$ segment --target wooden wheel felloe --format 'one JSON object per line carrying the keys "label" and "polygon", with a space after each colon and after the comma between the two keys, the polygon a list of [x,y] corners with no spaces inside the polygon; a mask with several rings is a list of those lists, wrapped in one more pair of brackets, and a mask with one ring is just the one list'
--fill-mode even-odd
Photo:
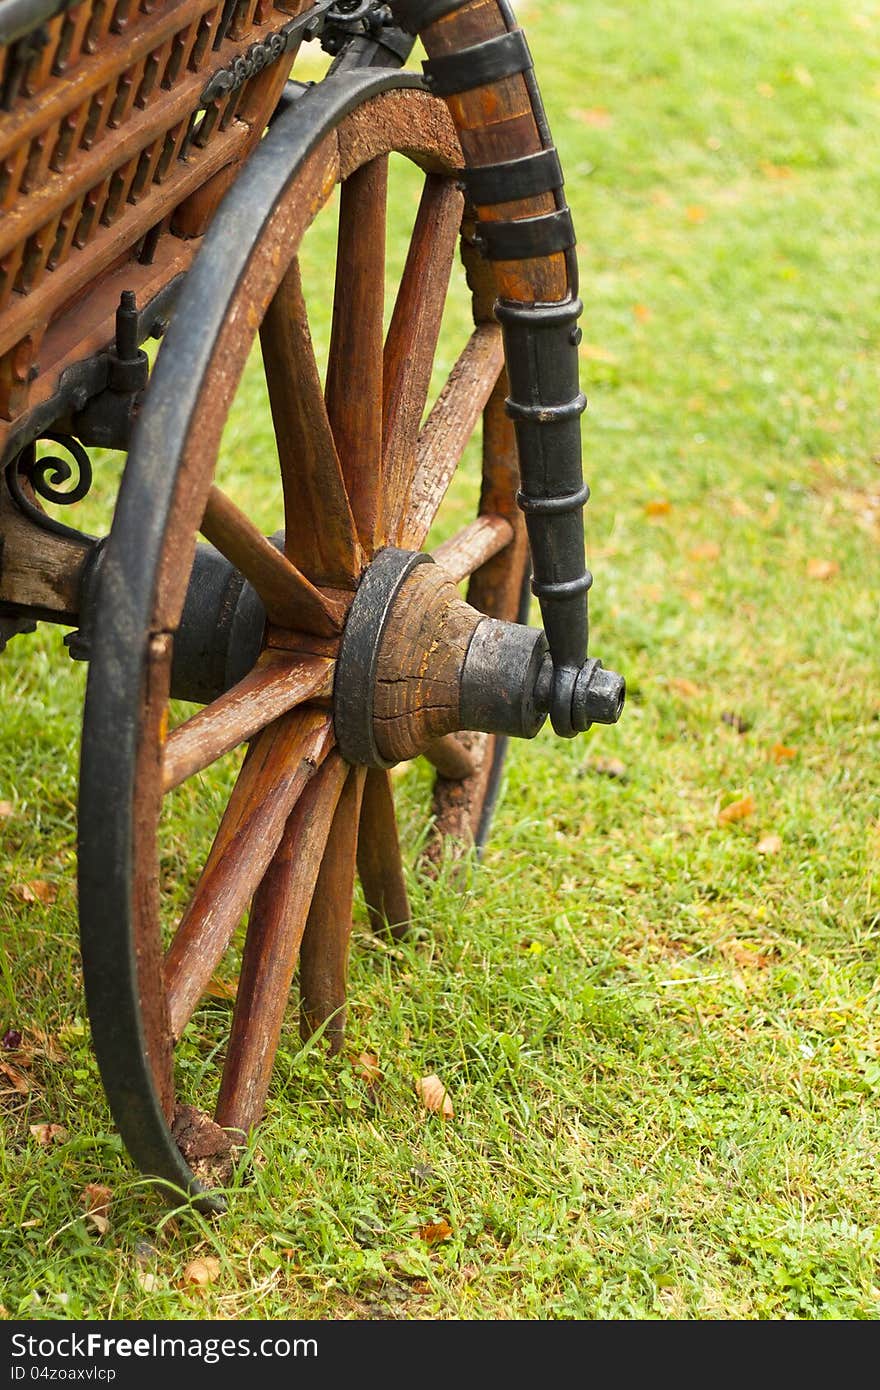
{"label": "wooden wheel felloe", "polygon": [[[483,734],[463,734],[462,671],[483,615],[513,623],[520,614],[527,562],[524,530],[516,507],[517,467],[513,428],[505,414],[502,339],[484,292],[475,292],[475,327],[427,418],[423,418],[465,203],[456,178],[462,155],[445,106],[406,74],[374,71],[328,78],[279,118],[228,196],[190,272],[150,384],[101,565],[83,740],[80,847],[80,901],[84,971],[96,1050],[116,1122],[142,1169],[198,1194],[191,1160],[229,1149],[229,1131],[247,1131],[262,1116],[293,977],[299,964],[301,1034],[323,1027],[332,1049],[341,1047],[353,884],[359,874],[372,925],[402,931],[409,915],[388,765],[424,752],[438,769],[435,812],[440,833],[484,835],[507,730],[518,731],[521,713],[486,718]],[[225,422],[250,352],[259,337],[280,469],[275,534],[271,537],[214,481]],[[162,799],[241,745],[248,749],[188,903],[171,930],[156,867]],[[211,1094],[182,1106],[175,1081],[175,1046],[247,914],[234,1014]],[[334,309],[326,378],[322,382],[309,330],[298,249],[340,185]],[[388,156],[400,151],[425,171],[424,187],[387,334],[383,332]],[[483,480],[478,514],[427,563],[420,554],[469,438],[483,418]],[[407,556],[375,623],[365,596],[395,555]],[[344,709],[356,709],[368,701],[374,756],[359,756]],[[203,708],[168,733],[169,699],[198,689]],[[540,666],[543,651],[535,635],[519,637],[524,665]],[[363,690],[351,674],[363,658],[373,674]],[[467,579],[467,605],[455,587]],[[213,1123],[200,1112],[216,1103]]]}

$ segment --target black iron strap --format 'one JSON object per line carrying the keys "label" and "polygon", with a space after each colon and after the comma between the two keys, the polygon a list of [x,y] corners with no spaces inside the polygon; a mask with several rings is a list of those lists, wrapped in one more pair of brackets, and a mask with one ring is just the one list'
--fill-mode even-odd
{"label": "black iron strap", "polygon": [[463,180],[469,201],[478,208],[533,197],[560,189],[565,181],[556,148],[550,147],[514,160],[472,168],[464,171]]}
{"label": "black iron strap", "polygon": [[474,241],[485,257],[493,261],[511,261],[543,258],[572,248],[577,243],[570,211],[567,207],[550,213],[514,221],[481,221],[476,224]]}
{"label": "black iron strap", "polygon": [[440,19],[471,3],[473,0],[395,0],[391,7],[396,21],[411,34],[419,33]]}
{"label": "black iron strap", "polygon": [[431,92],[444,97],[468,91],[526,71],[532,67],[532,60],[523,30],[517,29],[453,53],[428,60],[422,66]]}

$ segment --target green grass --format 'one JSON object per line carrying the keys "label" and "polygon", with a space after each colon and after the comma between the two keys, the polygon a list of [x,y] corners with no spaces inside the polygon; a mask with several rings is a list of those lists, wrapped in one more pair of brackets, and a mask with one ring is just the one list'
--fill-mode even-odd
{"label": "green grass", "polygon": [[[3,1092],[1,1300],[11,1316],[61,1317],[869,1317],[880,1311],[880,1160],[877,945],[880,934],[880,653],[878,647],[880,224],[876,178],[880,9],[874,0],[717,0],[709,9],[672,3],[546,3],[528,7],[529,28],[579,230],[584,301],[585,457],[594,495],[589,512],[594,650],[627,675],[631,694],[622,724],[565,744],[547,734],[512,751],[490,847],[465,880],[410,881],[418,926],[412,943],[395,950],[371,938],[357,908],[348,1051],[338,1062],[299,1048],[293,1018],[265,1120],[218,1226],[183,1208],[172,1215],[127,1160],[111,1127],[90,1052],[75,941],[74,843],[77,730],[84,671],[67,663],[57,631],[15,640],[0,667],[0,798],[14,803],[4,823],[2,928],[9,956],[0,981],[0,1023],[38,1045],[37,1028],[56,1041],[29,1063],[30,1093]],[[222,778],[176,812],[163,874],[185,887],[221,802]],[[229,466],[265,505],[271,447],[249,395],[230,435]],[[197,1017],[183,1078],[196,1080],[229,1018],[215,1001]],[[423,829],[427,774],[419,767],[401,779],[402,822],[412,849]],[[436,1070],[450,1086],[457,1114],[447,1123],[419,1111],[414,1080]],[[80,1190],[96,1180],[114,1189],[111,1229],[101,1238],[81,1220]],[[182,1269],[198,1254],[219,1257],[220,1275],[207,1290],[182,1287]],[[383,1078],[371,1098],[350,1060],[363,1050],[378,1053]],[[58,886],[54,905],[24,904],[9,890],[38,879]],[[47,1120],[65,1126],[67,1140],[42,1149],[28,1127]],[[446,1217],[452,1237],[431,1249],[418,1228]],[[451,362],[464,320],[460,291],[443,351]],[[725,824],[718,811],[749,795],[755,812]],[[447,524],[453,527],[473,483],[473,457]],[[328,301],[313,297],[316,338],[326,340]],[[115,485],[108,470],[93,508],[107,507]],[[397,210],[403,228],[415,193],[404,187]],[[602,773],[600,758],[620,761],[624,776]]]}

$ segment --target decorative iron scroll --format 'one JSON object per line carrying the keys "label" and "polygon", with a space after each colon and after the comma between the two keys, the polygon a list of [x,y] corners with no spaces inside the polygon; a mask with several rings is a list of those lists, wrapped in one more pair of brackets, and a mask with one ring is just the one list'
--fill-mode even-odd
{"label": "decorative iron scroll", "polygon": [[[64,458],[54,455],[36,458],[36,444],[29,445],[7,467],[7,481],[10,493],[19,509],[41,528],[58,535],[79,537],[81,533],[51,517],[28,497],[22,485],[25,480],[36,496],[50,503],[65,506],[72,505],[82,500],[89,492],[93,479],[91,460],[80,442],[67,434],[47,432],[42,438],[56,444],[71,456],[73,464]],[[62,486],[75,478],[74,486],[67,488]]]}

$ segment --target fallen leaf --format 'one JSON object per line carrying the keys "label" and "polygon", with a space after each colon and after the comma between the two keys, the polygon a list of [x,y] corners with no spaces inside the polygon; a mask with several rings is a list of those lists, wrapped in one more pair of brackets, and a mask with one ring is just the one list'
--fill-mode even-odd
{"label": "fallen leaf", "polygon": [[44,906],[48,906],[56,902],[58,891],[57,886],[44,880],[33,880],[28,882],[13,885],[12,893],[22,901],[26,903],[34,903],[38,902]]}
{"label": "fallen leaf", "polygon": [[751,723],[741,716],[731,711],[724,711],[721,716],[722,722],[735,730],[738,734],[742,735],[748,732],[752,727]]}
{"label": "fallen leaf", "polygon": [[436,1074],[432,1074],[420,1079],[416,1084],[417,1092],[425,1108],[429,1111],[440,1114],[445,1118],[452,1118],[454,1114],[453,1102],[444,1084]]}
{"label": "fallen leaf", "polygon": [[595,128],[606,129],[613,123],[613,117],[606,107],[599,107],[575,109],[572,114],[578,121]]}
{"label": "fallen leaf", "polygon": [[652,311],[649,306],[643,303],[636,303],[633,307],[632,312],[637,321],[644,323],[649,321],[652,317]]}
{"label": "fallen leaf", "polygon": [[679,677],[671,677],[668,682],[669,688],[686,698],[695,698],[701,694],[700,687],[687,678]]}
{"label": "fallen leaf", "polygon": [[50,1147],[53,1143],[64,1143],[69,1137],[68,1131],[62,1125],[53,1123],[40,1123],[29,1126],[30,1132],[38,1144],[43,1147]]}
{"label": "fallen leaf", "polygon": [[829,559],[812,559],[808,561],[806,573],[808,578],[819,581],[828,581],[839,573],[840,566],[836,561]]}
{"label": "fallen leaf", "polygon": [[85,1186],[80,1195],[80,1203],[88,1213],[107,1216],[112,1199],[112,1189],[105,1185],[97,1183],[90,1183]]}
{"label": "fallen leaf", "polygon": [[429,1245],[434,1245],[449,1239],[453,1233],[451,1225],[444,1217],[437,1222],[429,1223],[419,1228],[419,1237]]}
{"label": "fallen leaf", "polygon": [[743,820],[753,815],[756,809],[756,804],[754,798],[750,793],[740,799],[731,803],[719,812],[718,818],[719,824],[729,824]]}
{"label": "fallen leaf", "polygon": [[802,64],[798,63],[793,66],[792,72],[795,79],[801,86],[811,88],[815,85],[813,76],[809,70]]}
{"label": "fallen leaf", "polygon": [[772,180],[785,180],[793,177],[793,171],[791,167],[786,165],[781,165],[768,161],[762,161],[759,166],[764,176]]}
{"label": "fallen leaf", "polygon": [[669,515],[672,509],[671,503],[666,499],[652,499],[645,504],[645,512],[648,517],[659,517]]}
{"label": "fallen leaf", "polygon": [[235,1002],[237,996],[238,982],[237,976],[233,981],[227,981],[215,976],[210,981],[204,992],[210,997],[220,1000]]}
{"label": "fallen leaf", "polygon": [[772,833],[763,837],[757,844],[756,849],[759,854],[766,855],[771,855],[780,852],[783,846],[782,838],[778,834]]}
{"label": "fallen leaf", "polygon": [[792,746],[786,745],[782,743],[775,743],[770,750],[770,755],[774,762],[781,763],[793,760],[797,755],[797,749]]}
{"label": "fallen leaf", "polygon": [[728,960],[741,967],[756,969],[766,969],[770,963],[769,957],[748,943],[741,942],[734,938],[730,941],[721,943],[718,948],[721,954]]}
{"label": "fallen leaf", "polygon": [[362,1052],[353,1063],[354,1071],[371,1089],[377,1085],[381,1077],[378,1058],[376,1054],[369,1052]]}
{"label": "fallen leaf", "polygon": [[138,1270],[135,1276],[137,1282],[143,1292],[148,1293],[154,1292],[158,1284],[157,1276],[151,1272]]}
{"label": "fallen leaf", "polygon": [[53,1037],[43,1030],[37,1027],[31,1027],[27,1030],[30,1035],[36,1039],[39,1045],[38,1049],[47,1060],[55,1064],[64,1063],[67,1059],[66,1054],[62,1051]]}
{"label": "fallen leaf", "polygon": [[693,560],[700,561],[707,560],[711,561],[719,558],[721,553],[720,545],[712,541],[703,542],[692,548],[689,552],[689,557]]}
{"label": "fallen leaf", "polygon": [[183,1283],[203,1287],[215,1281],[220,1274],[220,1262],[215,1256],[205,1256],[191,1261],[183,1271]]}
{"label": "fallen leaf", "polygon": [[7,800],[2,800],[0,803],[0,819],[4,819],[13,815],[14,811],[14,807],[13,803]]}
{"label": "fallen leaf", "polygon": [[588,765],[590,770],[598,774],[618,779],[625,780],[626,776],[626,766],[620,759],[612,757],[602,757],[594,758]]}
{"label": "fallen leaf", "polygon": [[32,1089],[31,1084],[27,1077],[16,1067],[2,1061],[0,1061],[0,1075],[4,1076],[11,1084],[12,1089],[20,1094],[27,1094]]}
{"label": "fallen leaf", "polygon": [[687,220],[694,224],[702,223],[705,219],[707,214],[705,207],[698,205],[691,205],[686,208],[685,216]]}

